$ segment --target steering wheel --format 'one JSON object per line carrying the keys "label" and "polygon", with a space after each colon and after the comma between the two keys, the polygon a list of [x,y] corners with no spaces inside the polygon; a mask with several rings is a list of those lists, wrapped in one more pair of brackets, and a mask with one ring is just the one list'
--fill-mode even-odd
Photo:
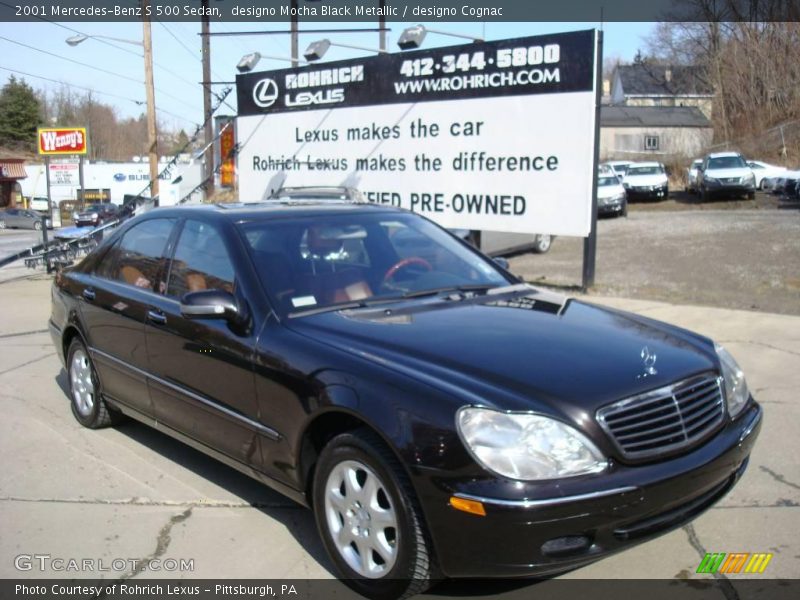
{"label": "steering wheel", "polygon": [[388,269],[385,274],[383,280],[384,284],[389,283],[400,270],[412,265],[418,265],[428,271],[432,271],[433,269],[430,263],[423,258],[414,256],[415,257],[408,257],[400,260]]}

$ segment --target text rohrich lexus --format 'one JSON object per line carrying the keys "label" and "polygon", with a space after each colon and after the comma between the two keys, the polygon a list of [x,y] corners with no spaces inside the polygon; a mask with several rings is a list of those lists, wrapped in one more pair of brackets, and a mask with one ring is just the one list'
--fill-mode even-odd
{"label": "text rohrich lexus", "polygon": [[75,267],[59,274],[52,291],[51,333],[68,375],[72,410],[78,421],[91,429],[113,424],[125,415],[155,426],[313,509],[322,540],[337,575],[369,597],[395,598],[417,593],[439,577],[550,575],[578,567],[680,526],[698,515],[726,494],[744,472],[763,416],[731,354],[705,337],[646,318],[561,297],[523,283],[459,239],[420,216],[396,208],[360,203],[286,202],[156,209],[127,222]]}

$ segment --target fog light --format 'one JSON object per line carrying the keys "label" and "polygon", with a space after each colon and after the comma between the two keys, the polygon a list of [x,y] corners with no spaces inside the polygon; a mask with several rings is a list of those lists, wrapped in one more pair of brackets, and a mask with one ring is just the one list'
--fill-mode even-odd
{"label": "fog light", "polygon": [[473,500],[470,500],[453,496],[449,499],[449,504],[454,508],[461,511],[480,516],[486,516],[485,508],[481,502]]}
{"label": "fog light", "polygon": [[549,556],[561,556],[583,552],[589,549],[592,543],[590,538],[580,535],[573,535],[553,539],[548,541],[542,545],[542,553]]}

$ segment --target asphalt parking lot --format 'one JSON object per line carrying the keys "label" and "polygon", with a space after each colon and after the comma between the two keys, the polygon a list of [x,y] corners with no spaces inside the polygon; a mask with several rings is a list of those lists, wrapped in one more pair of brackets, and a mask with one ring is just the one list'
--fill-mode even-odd
{"label": "asphalt parking lot", "polygon": [[[594,294],[656,300],[681,304],[694,304],[799,315],[800,310],[800,205],[796,204],[787,208],[741,208],[730,206],[711,211],[705,203],[701,209],[675,211],[665,203],[641,204],[632,204],[627,218],[599,219],[598,226],[596,276]],[[583,239],[562,237],[555,239],[549,253],[545,255],[526,254],[511,259],[512,271],[535,283],[569,288],[581,284]]]}
{"label": "asphalt parking lot", "polygon": [[[130,422],[115,429],[93,431],[80,427],[71,414],[65,390],[65,376],[45,329],[49,310],[49,277],[41,274],[0,284],[0,341],[0,402],[4,416],[0,424],[0,448],[5,464],[0,474],[0,578],[38,578],[64,575],[51,569],[19,571],[14,563],[19,555],[45,554],[55,557],[111,561],[149,558],[194,560],[191,572],[141,572],[128,568],[101,574],[104,579],[140,579],[144,577],[325,579],[333,576],[318,538],[311,513],[246,477],[145,426]],[[765,422],[747,473],[732,493],[690,525],[628,551],[564,576],[573,579],[663,578],[691,579],[702,589],[704,575],[694,573],[705,552],[771,552],[775,555],[763,577],[800,577],[800,544],[795,533],[800,509],[800,455],[794,451],[800,430],[800,411],[795,397],[800,381],[800,317],[593,296],[592,301],[613,305],[695,329],[724,343],[740,361],[748,376],[750,388],[765,408]],[[446,582],[435,590],[436,595],[454,597],[510,594],[501,582],[476,588]],[[97,577],[97,572],[67,574],[70,578]],[[526,594],[545,584],[527,583],[522,586]],[[726,597],[716,589],[710,597]]]}

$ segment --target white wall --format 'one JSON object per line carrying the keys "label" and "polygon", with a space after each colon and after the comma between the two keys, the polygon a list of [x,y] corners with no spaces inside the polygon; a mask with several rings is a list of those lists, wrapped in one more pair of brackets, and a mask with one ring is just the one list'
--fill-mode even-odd
{"label": "white wall", "polygon": [[[91,164],[87,162],[84,167],[84,184],[87,189],[111,189],[111,202],[121,205],[126,194],[148,193],[146,187],[149,181],[149,163],[117,163]],[[202,165],[198,162],[189,164],[178,164],[172,168],[168,179],[162,179],[160,183],[161,193],[161,205],[172,205],[199,184],[202,178]],[[25,165],[28,177],[20,181],[23,195],[45,197],[47,193],[47,187],[45,175],[45,166],[41,165]],[[79,187],[76,170],[73,185],[51,185],[52,200],[57,201],[77,198]],[[176,184],[170,183],[182,175],[182,180]],[[159,164],[159,170],[163,169],[163,165]]]}

